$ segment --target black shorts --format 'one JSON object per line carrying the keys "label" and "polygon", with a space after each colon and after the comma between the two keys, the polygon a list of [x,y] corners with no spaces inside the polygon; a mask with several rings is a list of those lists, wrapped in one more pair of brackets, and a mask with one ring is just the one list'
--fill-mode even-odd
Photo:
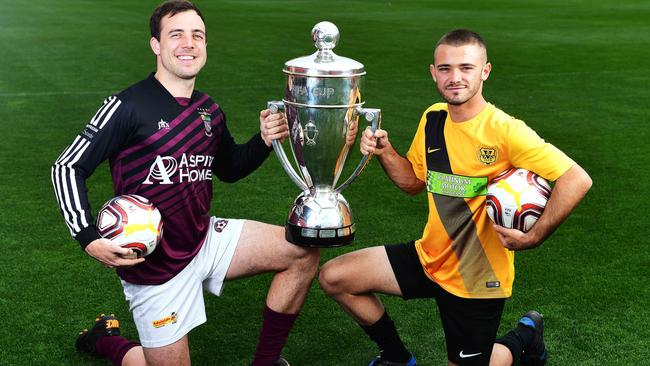
{"label": "black shorts", "polygon": [[425,298],[434,298],[438,306],[445,335],[448,360],[458,365],[488,365],[492,349],[500,322],[504,305],[506,299],[470,299],[458,297],[449,293],[428,277],[422,266],[413,241],[406,244],[386,245],[386,252],[404,299]]}

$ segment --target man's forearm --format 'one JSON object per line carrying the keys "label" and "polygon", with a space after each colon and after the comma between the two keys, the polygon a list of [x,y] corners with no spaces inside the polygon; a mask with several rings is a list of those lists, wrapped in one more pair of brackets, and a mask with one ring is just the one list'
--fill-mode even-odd
{"label": "man's forearm", "polygon": [[424,188],[425,184],[416,177],[411,164],[407,159],[400,155],[391,147],[390,150],[386,151],[378,157],[379,162],[386,173],[396,186],[405,192],[412,195],[418,194]]}
{"label": "man's forearm", "polygon": [[534,238],[537,243],[541,243],[554,232],[556,228],[560,225],[586,195],[592,184],[591,177],[577,164],[572,167],[557,180],[554,188],[543,214],[533,227],[529,233]]}

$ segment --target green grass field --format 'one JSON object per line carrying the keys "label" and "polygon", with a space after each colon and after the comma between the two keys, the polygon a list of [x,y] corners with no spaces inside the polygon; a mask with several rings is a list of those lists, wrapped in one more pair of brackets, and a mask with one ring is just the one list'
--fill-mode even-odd
{"label": "green grass field", "polygon": [[[336,53],[361,61],[366,67],[366,106],[383,108],[383,123],[398,151],[406,152],[423,109],[439,99],[428,73],[434,43],[445,31],[463,26],[477,31],[487,40],[493,72],[484,89],[488,100],[527,123],[581,164],[592,175],[594,186],[579,208],[541,248],[518,254],[514,296],[506,303],[500,334],[510,328],[521,314],[533,307],[545,314],[550,365],[650,365],[650,256],[648,252],[648,210],[650,95],[650,3],[640,0],[512,1],[232,1],[198,1],[207,20],[210,58],[196,86],[211,95],[228,113],[230,130],[242,142],[258,129],[257,114],[267,101],[283,97],[282,65],[289,59],[314,52],[308,32],[321,19],[336,22],[342,34]],[[121,319],[125,336],[137,337],[117,276],[80,251],[60,217],[49,178],[51,164],[97,110],[105,97],[145,77],[155,66],[148,44],[148,16],[158,1],[1,1],[0,6],[0,192],[0,246],[5,254],[0,267],[0,365],[109,365],[104,361],[77,354],[73,349],[74,336],[100,312],[115,312]],[[207,296],[208,323],[190,333],[191,353],[195,365],[247,365],[254,350],[269,276],[261,276],[229,284],[221,298]],[[322,251],[322,261],[361,247],[416,238],[421,234],[427,209],[425,196],[408,197],[395,188],[375,161],[345,193],[355,213],[358,240],[349,247]],[[284,353],[293,365],[365,365],[377,351],[361,330],[314,284]],[[299,194],[273,155],[256,173],[235,185],[216,182],[212,213],[227,217],[243,217],[282,225],[293,198]],[[423,366],[446,364],[444,340],[434,301],[384,300],[405,341]],[[95,209],[113,195],[106,165],[90,179],[91,197]]]}

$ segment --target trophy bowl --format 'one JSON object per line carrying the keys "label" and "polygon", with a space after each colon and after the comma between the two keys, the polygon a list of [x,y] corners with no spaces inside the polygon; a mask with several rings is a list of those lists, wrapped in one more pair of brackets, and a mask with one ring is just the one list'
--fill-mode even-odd
{"label": "trophy bowl", "polygon": [[312,37],[317,49],[314,54],[286,61],[283,71],[287,77],[284,100],[268,102],[268,106],[274,114],[283,109],[287,119],[290,131],[289,141],[298,172],[293,167],[279,141],[273,141],[274,150],[282,166],[292,180],[302,191],[295,201],[289,213],[286,228],[286,239],[293,244],[314,247],[335,247],[350,244],[354,239],[355,227],[350,206],[341,193],[361,172],[371,156],[364,156],[350,176],[337,188],[337,184],[346,162],[350,148],[353,146],[360,117],[364,117],[374,132],[380,125],[381,113],[379,109],[363,108],[363,78],[366,73],[362,64],[354,60],[336,55],[332,50],[339,39],[339,31],[332,22],[319,22],[312,30]]}

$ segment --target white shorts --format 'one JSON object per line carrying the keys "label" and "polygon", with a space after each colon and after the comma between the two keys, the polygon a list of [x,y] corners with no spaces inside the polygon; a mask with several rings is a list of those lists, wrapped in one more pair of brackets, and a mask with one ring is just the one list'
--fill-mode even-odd
{"label": "white shorts", "polygon": [[205,306],[203,295],[204,289],[218,296],[222,293],[226,274],[229,267],[242,230],[244,220],[234,219],[223,219],[211,217],[210,226],[203,246],[186,268],[164,284],[158,285],[137,285],[122,281],[123,290],[139,334],[140,343],[147,348],[155,348],[172,344],[180,339],[195,327],[206,322]]}

